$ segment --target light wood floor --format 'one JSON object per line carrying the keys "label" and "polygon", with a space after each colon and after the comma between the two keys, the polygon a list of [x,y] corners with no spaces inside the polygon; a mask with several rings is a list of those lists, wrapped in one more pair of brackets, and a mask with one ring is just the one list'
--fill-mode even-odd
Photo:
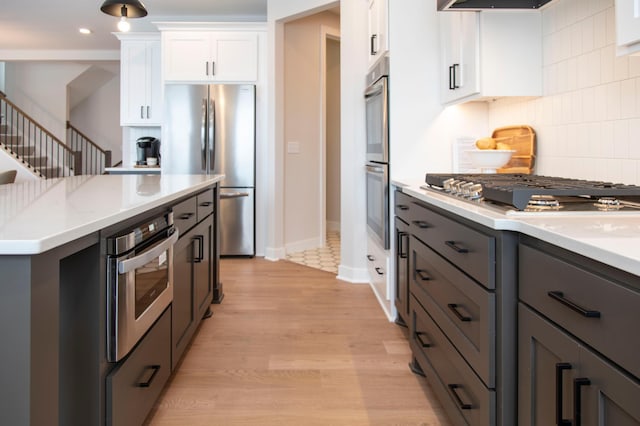
{"label": "light wood floor", "polygon": [[148,419],[148,426],[251,425],[409,425],[449,426],[440,406],[424,379],[409,372],[410,352],[404,330],[387,320],[369,286],[342,282],[332,274],[285,261],[271,262],[261,259],[223,259],[221,267],[221,276],[226,297],[221,305],[212,305],[214,315],[203,322],[181,364]]}

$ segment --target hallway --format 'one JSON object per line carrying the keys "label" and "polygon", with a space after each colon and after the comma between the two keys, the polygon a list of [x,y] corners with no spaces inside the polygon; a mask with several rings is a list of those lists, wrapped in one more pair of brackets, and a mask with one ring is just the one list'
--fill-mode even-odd
{"label": "hallway", "polygon": [[183,360],[157,404],[147,424],[151,426],[246,425],[412,425],[448,426],[441,409],[426,382],[409,372],[410,351],[403,329],[387,321],[369,286],[350,284],[336,280],[332,274],[285,261],[273,262],[257,259],[222,259],[221,277],[226,295],[222,305],[212,305],[213,317],[203,322]]}

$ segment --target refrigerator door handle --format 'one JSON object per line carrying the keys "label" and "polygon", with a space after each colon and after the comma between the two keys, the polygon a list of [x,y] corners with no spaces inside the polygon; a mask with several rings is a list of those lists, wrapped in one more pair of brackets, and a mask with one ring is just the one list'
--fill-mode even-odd
{"label": "refrigerator door handle", "polygon": [[202,162],[201,167],[207,173],[207,149],[208,145],[207,136],[207,122],[208,114],[207,103],[207,99],[202,99],[202,105],[201,140],[201,158]]}
{"label": "refrigerator door handle", "polygon": [[220,194],[220,198],[223,199],[230,199],[235,198],[248,197],[250,194],[247,192],[221,192]]}
{"label": "refrigerator door handle", "polygon": [[210,148],[211,151],[209,157],[210,160],[209,173],[213,173],[215,170],[216,143],[216,108],[215,99],[210,99],[210,106],[211,126],[209,135],[211,143]]}

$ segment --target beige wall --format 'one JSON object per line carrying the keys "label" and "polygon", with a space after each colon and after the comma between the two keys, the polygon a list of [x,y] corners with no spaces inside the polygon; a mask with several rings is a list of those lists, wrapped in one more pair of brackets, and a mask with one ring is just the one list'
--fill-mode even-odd
{"label": "beige wall", "polygon": [[112,164],[115,164],[122,159],[122,130],[120,126],[120,77],[116,76],[98,89],[92,94],[81,102],[69,112],[69,122],[90,138],[103,149],[112,151]]}
{"label": "beige wall", "polygon": [[340,170],[340,99],[340,44],[339,40],[328,39],[326,43],[326,163],[326,221],[328,230],[339,231],[340,227],[340,181],[341,177]]}
{"label": "beige wall", "polygon": [[6,77],[6,91],[7,97],[63,142],[66,138],[66,121],[68,117],[67,85],[87,69],[89,65],[67,62],[8,62],[5,69]]}
{"label": "beige wall", "polygon": [[318,232],[323,211],[320,198],[321,134],[322,115],[321,110],[321,80],[323,71],[320,60],[322,26],[340,28],[339,16],[328,12],[323,12],[286,23],[284,27],[284,212],[284,228],[285,248],[289,251],[296,251],[319,245],[322,237]]}

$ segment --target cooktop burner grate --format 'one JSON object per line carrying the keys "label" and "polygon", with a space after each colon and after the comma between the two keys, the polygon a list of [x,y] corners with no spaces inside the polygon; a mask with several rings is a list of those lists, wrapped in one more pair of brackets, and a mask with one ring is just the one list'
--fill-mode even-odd
{"label": "cooktop burner grate", "polygon": [[514,206],[519,210],[525,210],[532,196],[537,195],[600,197],[640,197],[640,186],[620,184],[596,181],[522,174],[428,174],[425,180],[428,185],[438,188],[444,188],[445,182],[450,179],[482,185],[482,195],[484,199]]}

